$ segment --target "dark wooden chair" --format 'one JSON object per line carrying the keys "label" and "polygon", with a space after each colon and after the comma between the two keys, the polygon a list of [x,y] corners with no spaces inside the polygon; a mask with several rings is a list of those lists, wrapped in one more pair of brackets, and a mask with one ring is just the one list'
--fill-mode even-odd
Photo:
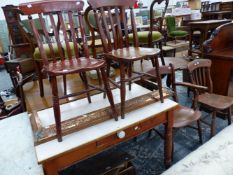
{"label": "dark wooden chair", "polygon": [[33,75],[29,75],[25,77],[21,74],[20,69],[18,66],[14,71],[14,74],[12,71],[12,79],[14,84],[15,84],[14,89],[16,94],[17,100],[10,101],[10,103],[5,104],[5,103],[0,95],[0,120],[3,119],[4,119],[22,112],[24,112],[27,110],[26,107],[25,97],[23,89],[23,85],[28,82],[28,79],[31,79]]}
{"label": "dark wooden chair", "polygon": [[[121,0],[117,1],[113,0],[105,1],[107,0],[89,0],[88,2],[94,12],[95,18],[97,24],[97,28],[101,38],[103,45],[105,59],[107,60],[107,73],[109,76],[110,64],[112,60],[118,62],[120,66],[120,86],[116,83],[112,81],[116,86],[120,88],[121,100],[121,117],[124,118],[125,112],[125,104],[126,82],[129,81],[129,89],[131,89],[131,81],[137,78],[144,76],[145,74],[141,72],[133,72],[132,69],[133,62],[144,59],[150,58],[153,64],[156,69],[159,91],[161,102],[163,102],[161,79],[159,72],[158,54],[160,53],[160,49],[138,47],[139,45],[136,26],[134,16],[133,8],[135,0]],[[129,37],[129,33],[130,29],[133,33],[134,38],[133,46],[130,46]],[[127,20],[131,20],[131,27],[128,26]],[[132,78],[132,73],[136,73],[138,75]],[[129,11],[129,19],[127,19],[127,14]],[[126,74],[128,74],[128,78],[126,78]],[[127,68],[127,73],[125,72]]]}
{"label": "dark wooden chair", "polygon": [[9,5],[2,7],[4,13],[8,28],[9,34],[11,41],[10,50],[12,51],[13,49],[16,58],[32,58],[33,53],[35,45],[34,46],[35,43],[33,41],[33,36],[29,33],[31,32],[26,31],[22,23],[21,22],[20,13],[21,13],[17,6],[12,5]]}
{"label": "dark wooden chair", "polygon": [[11,5],[7,5],[3,7],[2,8],[4,13],[8,28],[9,34],[11,40],[11,44],[9,46],[11,53],[11,60],[5,62],[5,67],[11,78],[14,87],[15,89],[17,85],[14,84],[14,79],[13,81],[15,69],[19,66],[21,74],[26,78],[32,74],[34,75],[33,78],[37,77],[36,76],[36,72],[34,62],[32,56],[33,58],[33,53],[35,46],[35,45],[32,34],[26,30],[21,22],[20,13],[21,13],[17,6]]}
{"label": "dark wooden chair", "polygon": [[[107,93],[108,98],[111,106],[112,111],[112,115],[117,121],[117,114],[115,108],[111,91],[106,77],[105,66],[106,65],[104,60],[98,60],[90,57],[87,45],[87,41],[84,32],[83,19],[83,15],[81,12],[83,9],[84,2],[76,0],[63,1],[59,0],[52,1],[42,1],[27,3],[20,4],[19,8],[20,8],[23,13],[28,16],[31,26],[37,41],[41,56],[43,60],[43,72],[49,75],[51,80],[51,84],[53,99],[53,107],[58,141],[62,141],[61,118],[60,105],[59,100],[78,95],[86,94],[88,99],[89,103],[91,103],[90,91],[99,90]],[[83,91],[59,96],[58,92],[57,81],[57,76],[60,76],[75,73],[79,73],[82,80],[85,88]],[[45,38],[46,39],[52,55],[53,61],[49,62],[43,46],[42,40],[33,21],[32,16],[37,16],[39,17]],[[97,87],[88,83],[86,75],[86,72],[92,70],[97,70],[98,68],[101,72],[104,85],[104,89],[100,87]],[[43,19],[43,15],[47,15],[49,17],[48,19],[52,26],[55,37],[55,43],[50,42],[52,41],[49,35],[49,31],[46,29],[45,24]],[[59,29],[56,27],[55,20],[56,17],[58,17],[60,24],[60,29],[63,34],[64,42],[61,41],[61,32],[59,33]],[[70,38],[68,39],[68,34],[65,25],[65,18],[67,23],[69,23],[70,27]],[[58,48],[59,54],[59,61],[54,53],[54,49]],[[74,28],[74,24],[76,22],[79,24],[80,32]],[[62,43],[66,48],[66,53],[64,53],[62,47]],[[80,51],[81,49],[85,56],[80,56]],[[78,38],[80,39],[80,43],[78,43],[77,39]],[[71,46],[72,47],[74,52],[72,52]],[[80,45],[81,48],[79,48],[78,44]]]}
{"label": "dark wooden chair", "polygon": [[[198,91],[207,89],[207,88],[189,83],[187,82],[176,82],[175,74],[175,70],[172,64],[169,64],[169,66],[161,66],[160,68],[160,72],[161,76],[164,75],[169,75],[169,76],[171,80],[171,90],[173,91],[172,96],[173,100],[179,103],[176,88],[178,86],[183,86],[192,89],[195,93],[193,100],[193,102],[192,107],[188,107],[181,105],[174,111],[174,120],[173,129],[176,129],[185,127],[189,127],[198,131],[199,138],[199,142],[202,143],[202,132],[201,128],[200,121],[202,115],[200,111],[197,108],[197,99]],[[159,133],[156,129],[154,129],[149,132],[149,136],[153,130],[157,133],[163,138],[164,138],[163,134]],[[197,127],[192,126],[193,122],[194,124],[196,121]],[[148,73],[152,73],[154,72],[153,68],[152,70],[148,71]]]}
{"label": "dark wooden chair", "polygon": [[[169,0],[153,0],[150,6],[149,15],[150,18],[149,29],[148,31],[141,31],[137,32],[137,34],[139,38],[139,43],[141,46],[145,46],[153,48],[155,47],[155,45],[160,49],[160,53],[161,61],[163,65],[165,64],[163,56],[163,51],[162,47],[164,39],[164,34],[166,39],[166,33],[163,27],[163,23],[165,15],[169,2]],[[165,2],[165,5],[163,10],[161,14],[161,16],[155,16],[154,6],[157,5],[162,4],[160,3]],[[133,38],[132,34],[131,33],[130,37]]]}
{"label": "dark wooden chair", "polygon": [[[163,23],[165,15],[169,2],[169,0],[153,0],[150,6],[149,15],[150,21],[149,26],[149,30],[147,31],[141,31],[137,32],[137,33],[139,40],[139,45],[148,47],[153,48],[156,46],[160,49],[160,55],[162,64],[165,65],[163,50],[163,42],[165,37],[165,43],[166,41],[166,32],[163,26]],[[155,16],[154,6],[157,5],[162,4],[160,3],[165,2],[165,5],[163,10],[161,16]],[[130,38],[133,38],[133,36],[134,35],[130,34]]]}
{"label": "dark wooden chair", "polygon": [[213,92],[213,86],[210,72],[211,64],[211,60],[207,59],[196,59],[188,64],[188,69],[190,76],[191,83],[209,88],[198,96],[198,102],[201,106],[200,105],[200,109],[204,109],[207,111],[212,113],[211,132],[211,137],[215,135],[215,130],[216,117],[217,113],[223,113],[223,114],[228,121],[228,125],[232,124],[231,123],[231,108],[233,104],[233,98],[231,97],[215,94]]}

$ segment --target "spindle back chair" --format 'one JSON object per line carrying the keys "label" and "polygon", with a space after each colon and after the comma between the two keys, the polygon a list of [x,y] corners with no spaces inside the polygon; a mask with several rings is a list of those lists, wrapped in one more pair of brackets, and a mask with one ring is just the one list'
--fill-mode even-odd
{"label": "spindle back chair", "polygon": [[[120,86],[114,82],[113,82],[116,86],[120,88],[121,94],[121,117],[124,118],[125,108],[125,98],[126,88],[125,84],[128,80],[129,84],[129,89],[131,89],[131,81],[135,79],[146,75],[142,72],[137,72],[132,70],[133,62],[144,59],[151,59],[154,67],[156,67],[156,74],[157,78],[161,102],[163,102],[161,79],[159,72],[158,54],[160,53],[160,49],[151,48],[147,48],[139,47],[139,43],[133,9],[134,4],[135,0],[88,0],[89,4],[93,10],[97,27],[97,32],[99,32],[103,46],[104,54],[105,58],[107,62],[107,74],[109,75],[111,61],[116,61],[120,66]],[[133,34],[133,41],[134,42],[130,43],[129,38],[129,34],[131,31]],[[137,74],[137,77],[132,77],[132,73]],[[128,74],[128,78],[124,78],[126,74]]]}
{"label": "spindle back chair", "polygon": [[[232,124],[231,123],[231,108],[233,104],[233,98],[231,97],[215,94],[213,92],[213,87],[210,70],[212,62],[208,59],[196,59],[188,64],[188,69],[190,77],[191,83],[201,86],[206,87],[206,90],[201,92],[199,96],[198,97],[198,101],[201,106],[200,110],[201,109],[204,109],[205,111],[210,112],[212,113],[211,128],[211,137],[214,136],[216,128],[215,126],[217,113],[222,113],[224,117],[224,118],[228,120],[228,125]],[[209,123],[203,122],[207,124]]]}
{"label": "spindle back chair", "polygon": [[[106,92],[111,106],[113,116],[117,121],[117,115],[109,85],[106,78],[105,69],[105,61],[91,58],[88,50],[87,41],[85,34],[83,22],[83,13],[82,13],[84,2],[80,0],[54,0],[52,1],[39,1],[20,4],[19,7],[23,14],[28,16],[30,24],[38,45],[41,57],[43,61],[43,71],[48,74],[51,80],[51,84],[53,97],[53,107],[58,141],[62,141],[61,122],[61,114],[59,100],[83,94],[86,94],[89,102],[91,102],[90,91],[99,90]],[[72,74],[74,73],[78,73],[83,83],[85,90],[65,95],[59,96],[56,77],[62,75]],[[91,70],[101,70],[101,73],[105,88],[97,87],[88,83],[87,79],[86,72]],[[37,29],[33,20],[34,15],[38,17],[44,34],[43,40]],[[50,58],[49,60],[43,44],[44,38],[46,40],[50,51]],[[47,19],[47,23],[51,26],[54,36],[49,35],[50,30],[46,27],[44,18]]]}

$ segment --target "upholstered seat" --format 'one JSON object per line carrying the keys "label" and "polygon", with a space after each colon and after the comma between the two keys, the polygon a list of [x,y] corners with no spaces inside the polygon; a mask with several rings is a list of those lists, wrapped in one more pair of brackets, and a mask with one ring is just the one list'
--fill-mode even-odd
{"label": "upholstered seat", "polygon": [[188,32],[183,30],[177,30],[176,27],[176,21],[175,16],[167,16],[166,19],[167,30],[168,36],[174,38],[176,43],[176,38],[183,38],[187,36],[188,36]]}
{"label": "upholstered seat", "polygon": [[169,33],[170,36],[175,37],[183,37],[189,34],[188,33],[187,31],[177,30],[175,31],[173,31]]}
{"label": "upholstered seat", "polygon": [[[138,38],[140,44],[148,44],[149,35],[149,31],[139,31],[141,32],[137,32]],[[162,34],[158,31],[153,31],[152,34],[152,41],[154,42],[159,40],[163,38]],[[133,34],[131,34],[133,33],[129,34],[129,42],[132,43],[133,43]]]}

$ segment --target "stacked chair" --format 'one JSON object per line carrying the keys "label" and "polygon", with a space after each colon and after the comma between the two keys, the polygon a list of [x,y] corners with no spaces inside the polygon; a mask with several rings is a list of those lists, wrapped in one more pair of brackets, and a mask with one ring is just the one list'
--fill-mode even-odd
{"label": "stacked chair", "polygon": [[[91,103],[90,91],[99,90],[106,93],[110,103],[112,112],[112,116],[117,121],[117,114],[112,95],[106,76],[105,68],[106,62],[102,59],[98,60],[91,57],[89,53],[84,27],[84,18],[82,13],[84,2],[75,0],[62,1],[58,0],[59,1],[41,1],[21,4],[19,7],[23,14],[27,15],[38,46],[42,62],[43,73],[46,73],[50,78],[53,100],[53,108],[56,126],[57,137],[58,141],[62,141],[61,115],[60,106],[60,100],[74,96],[86,94],[88,99],[88,102]],[[85,89],[82,91],[74,93],[61,95],[58,91],[57,80],[57,76],[65,76],[69,74],[75,74],[75,73],[80,75]],[[104,88],[95,86],[88,83],[87,79],[86,72],[92,70],[100,70],[101,72]],[[37,29],[33,20],[34,16],[38,17],[45,37],[42,39]],[[45,15],[53,30],[54,37],[50,35],[44,20]],[[50,59],[47,54],[43,44],[43,39],[45,39],[50,50]],[[67,32],[66,25],[68,22],[70,26],[70,33]],[[79,24],[80,31],[75,29],[75,23]],[[59,58],[56,56],[55,51],[57,51]],[[58,32],[62,30],[62,35]],[[56,19],[58,20],[56,24]]]}

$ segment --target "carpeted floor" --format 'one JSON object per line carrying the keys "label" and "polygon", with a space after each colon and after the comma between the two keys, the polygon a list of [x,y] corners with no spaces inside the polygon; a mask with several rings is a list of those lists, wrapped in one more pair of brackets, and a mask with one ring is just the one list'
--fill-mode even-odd
{"label": "carpeted floor", "polygon": [[[163,162],[164,162],[164,143],[162,139],[158,135],[154,133],[149,138],[148,133],[144,133],[144,134],[138,137],[137,141],[131,140],[111,149],[107,152],[118,151],[123,151],[128,153],[134,157],[133,163],[136,168],[137,175],[157,175],[162,173],[165,169]],[[175,163],[200,146],[197,131],[190,128],[186,128],[176,131],[174,134],[175,147],[174,152],[174,159],[173,163]],[[11,88],[12,86],[10,79],[8,75],[4,69],[0,68],[0,74],[1,80],[0,87],[0,91]],[[186,89],[180,88],[178,90],[179,100],[181,104],[186,105],[190,105],[191,97],[187,98]],[[210,132],[210,128],[204,124],[202,124],[203,138],[204,142],[209,141]],[[227,126],[227,122],[221,119],[217,119],[217,132]],[[72,171],[73,172],[76,167],[76,165],[68,168],[60,173],[60,175],[73,175]],[[182,76],[180,72],[177,75],[177,81],[182,80]],[[163,133],[163,126],[159,126],[158,129]],[[206,116],[206,120],[210,120],[210,117],[203,113],[203,116]]]}

